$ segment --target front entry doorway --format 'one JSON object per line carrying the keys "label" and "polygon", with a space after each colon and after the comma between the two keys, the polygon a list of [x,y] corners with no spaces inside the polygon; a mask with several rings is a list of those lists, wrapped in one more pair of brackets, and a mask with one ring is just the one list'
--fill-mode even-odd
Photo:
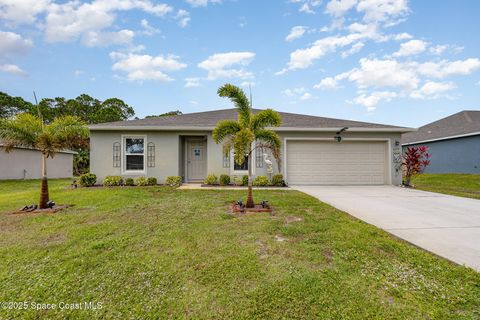
{"label": "front entry doorway", "polygon": [[201,139],[189,138],[186,144],[186,177],[188,182],[203,181],[206,175],[207,167],[207,156],[206,152],[207,146],[207,142],[205,139]]}

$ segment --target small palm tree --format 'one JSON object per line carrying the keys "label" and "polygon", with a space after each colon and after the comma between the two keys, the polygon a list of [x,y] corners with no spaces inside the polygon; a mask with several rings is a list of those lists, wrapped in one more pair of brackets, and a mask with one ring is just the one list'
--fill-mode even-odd
{"label": "small palm tree", "polygon": [[226,84],[219,88],[217,92],[219,96],[228,98],[233,102],[238,113],[238,121],[230,120],[223,120],[218,122],[213,132],[213,138],[216,143],[223,143],[223,150],[226,155],[233,149],[235,155],[234,160],[238,165],[242,165],[247,159],[248,163],[248,195],[246,205],[247,208],[253,208],[254,204],[252,190],[252,152],[257,148],[269,149],[279,164],[279,157],[281,142],[279,136],[273,131],[265,128],[268,127],[278,127],[281,123],[281,118],[278,112],[271,109],[263,110],[253,115],[251,102],[247,98],[243,90],[236,86],[230,84]]}
{"label": "small palm tree", "polygon": [[47,203],[49,199],[47,172],[47,161],[48,157],[54,157],[55,153],[67,149],[73,148],[78,145],[88,138],[88,130],[85,124],[79,118],[71,116],[66,116],[57,118],[49,124],[44,123],[41,118],[31,114],[25,113],[16,116],[12,118],[0,120],[0,137],[6,152],[10,152],[14,147],[24,147],[39,150],[42,154],[42,180],[39,207],[42,209],[47,208]]}

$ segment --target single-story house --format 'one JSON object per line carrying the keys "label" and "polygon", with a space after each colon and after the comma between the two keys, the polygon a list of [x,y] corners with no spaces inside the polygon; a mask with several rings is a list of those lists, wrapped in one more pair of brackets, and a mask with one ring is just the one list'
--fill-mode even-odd
{"label": "single-story house", "polygon": [[[41,179],[42,155],[40,151],[32,149],[17,147],[12,150],[8,153],[2,148],[2,144],[0,141],[0,180],[17,179]],[[54,158],[48,158],[47,162],[48,178],[71,178],[73,175],[73,157],[76,152],[70,151],[63,151],[55,154]]]}
{"label": "single-story house", "polygon": [[457,173],[480,174],[480,111],[462,111],[421,127],[416,132],[409,132],[402,135],[402,144],[403,148],[422,145],[428,147],[431,158],[431,164],[425,168],[425,173]]}
{"label": "single-story house", "polygon": [[[208,173],[241,176],[247,174],[247,164],[240,166],[234,163],[233,154],[224,155],[221,145],[216,144],[212,137],[212,131],[219,120],[237,119],[236,109],[226,109],[173,116],[142,119],[91,125],[90,150],[91,171],[97,175],[97,181],[101,182],[107,175],[119,175],[127,177],[148,176],[156,177],[160,183],[168,176],[175,175],[181,176],[185,182],[201,182]],[[415,129],[387,125],[280,112],[282,119],[282,125],[274,129],[279,135],[282,141],[281,158],[278,164],[270,155],[269,159],[274,162],[274,173],[282,173],[286,182],[292,185],[299,184],[322,185],[364,185],[401,184],[402,174],[399,162],[401,161],[401,134]],[[254,176],[267,175],[267,171],[262,150],[258,150],[252,154],[252,169]],[[342,138],[340,143],[335,137],[341,129],[346,129],[339,134]]]}

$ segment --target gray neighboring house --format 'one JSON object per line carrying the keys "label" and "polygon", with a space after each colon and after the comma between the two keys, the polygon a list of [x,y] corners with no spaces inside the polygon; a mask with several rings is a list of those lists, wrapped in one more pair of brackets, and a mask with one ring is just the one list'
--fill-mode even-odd
{"label": "gray neighboring house", "polygon": [[[201,182],[208,173],[227,174],[233,177],[247,174],[248,166],[237,166],[233,160],[233,154],[223,155],[222,146],[215,143],[212,138],[212,131],[218,121],[225,119],[237,119],[236,109],[226,109],[173,116],[124,121],[90,125],[90,164],[91,172],[96,173],[99,184],[107,175],[120,175],[126,177],[150,176],[157,178],[160,183],[168,176],[177,175],[182,177],[185,182]],[[402,177],[399,165],[401,150],[401,134],[414,130],[409,128],[280,112],[282,119],[282,126],[275,129],[282,140],[281,159],[280,163],[274,162],[274,173],[282,173],[287,183],[294,185],[366,185],[401,184]],[[257,150],[252,156],[252,169],[254,176],[267,175],[267,171],[262,150]],[[342,135],[342,142],[336,142],[334,138],[337,132],[345,127],[349,127]]]}
{"label": "gray neighboring house", "polygon": [[403,148],[422,145],[427,146],[431,155],[431,164],[426,168],[425,173],[457,173],[480,174],[480,111],[462,111],[447,117],[421,127],[415,132],[406,133],[402,135]]}
{"label": "gray neighboring house", "polygon": [[[41,177],[42,155],[40,151],[26,148],[16,147],[7,154],[5,151],[0,140],[0,180],[21,179],[40,179]],[[54,158],[49,158],[47,162],[48,178],[69,178],[73,176],[73,156],[76,152],[68,151],[63,151],[56,154]]]}

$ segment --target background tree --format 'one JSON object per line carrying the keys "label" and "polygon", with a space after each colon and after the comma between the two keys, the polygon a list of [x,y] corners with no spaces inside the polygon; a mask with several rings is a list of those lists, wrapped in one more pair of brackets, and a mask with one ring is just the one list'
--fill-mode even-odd
{"label": "background tree", "polygon": [[405,177],[404,186],[411,186],[411,177],[424,171],[425,167],[427,167],[430,163],[430,155],[428,152],[428,147],[424,146],[420,146],[416,147],[415,146],[411,147],[408,147],[403,157],[402,163],[404,167],[404,173]]}
{"label": "background tree", "polygon": [[28,113],[24,113],[7,119],[0,120],[0,138],[3,142],[3,147],[7,153],[16,147],[24,147],[39,150],[42,154],[42,177],[39,207],[42,209],[47,208],[47,204],[49,197],[47,171],[47,158],[54,157],[57,152],[67,149],[74,149],[86,139],[88,138],[88,130],[84,122],[77,117],[69,116],[60,117],[55,119],[49,124],[44,123],[39,117]]}
{"label": "background tree", "polygon": [[32,109],[33,105],[29,102],[25,101],[22,97],[13,97],[4,92],[0,92],[0,118],[7,118],[19,113],[28,112]]}
{"label": "background tree", "polygon": [[174,110],[176,111],[171,111],[158,115],[150,115],[145,117],[145,118],[149,118],[162,117],[173,116],[182,115],[183,113],[179,110]]}
{"label": "background tree", "polygon": [[223,150],[226,155],[232,150],[234,151],[234,160],[238,165],[242,165],[246,161],[248,161],[248,193],[246,207],[250,208],[254,207],[254,203],[252,189],[252,152],[257,148],[270,149],[277,162],[281,161],[279,155],[281,143],[280,139],[276,132],[266,129],[266,127],[277,127],[281,125],[281,117],[278,112],[268,108],[253,115],[251,101],[249,101],[241,88],[230,84],[226,84],[218,89],[218,96],[228,98],[233,102],[238,113],[238,121],[230,120],[223,120],[218,122],[213,132],[213,138],[216,143],[223,143]]}

